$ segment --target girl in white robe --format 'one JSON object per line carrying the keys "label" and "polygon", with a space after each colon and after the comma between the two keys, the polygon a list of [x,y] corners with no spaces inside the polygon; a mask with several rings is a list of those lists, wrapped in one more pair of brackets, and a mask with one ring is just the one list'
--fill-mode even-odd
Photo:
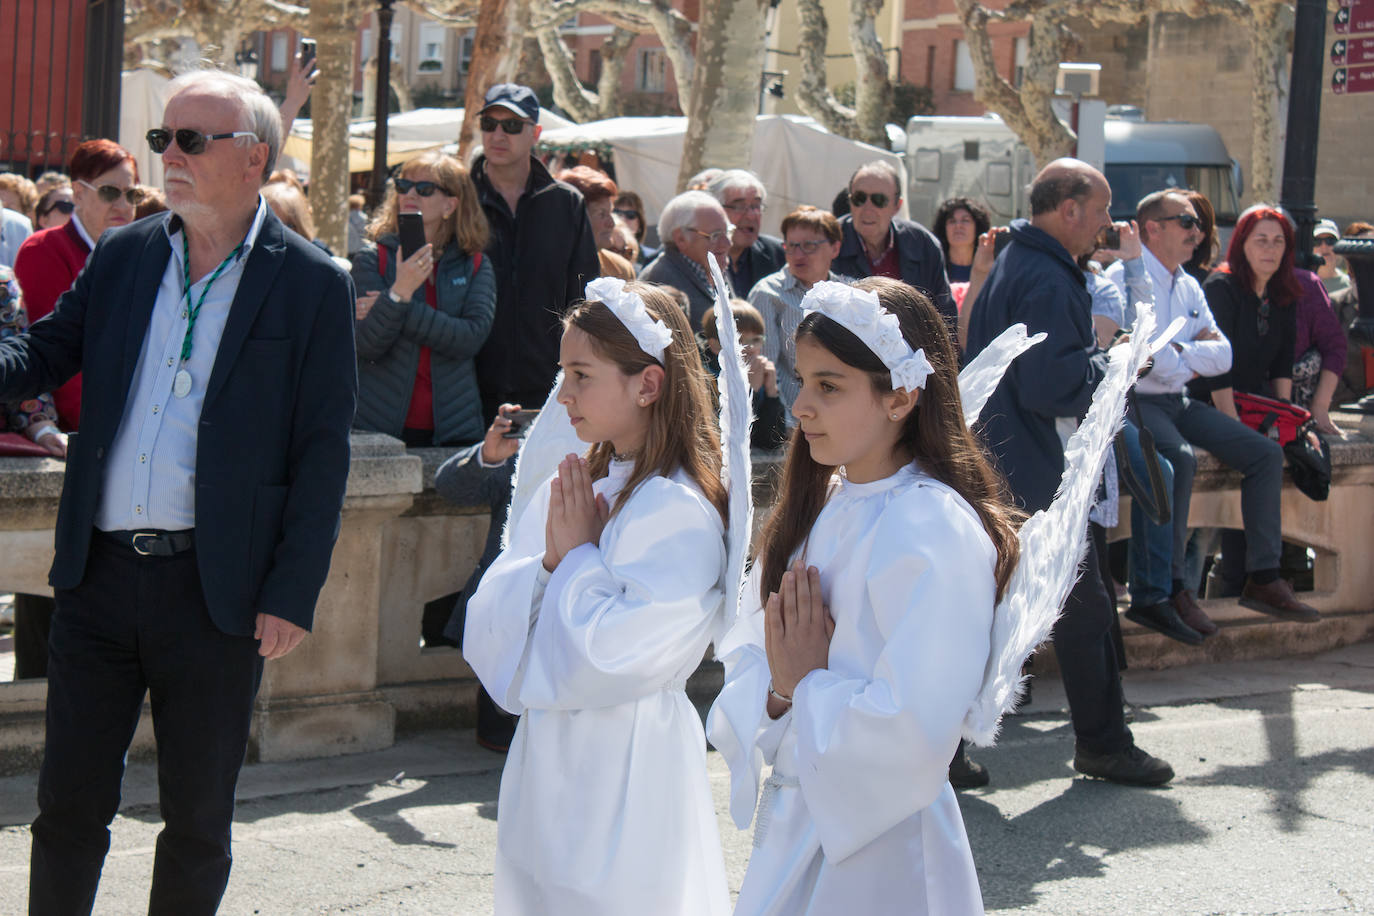
{"label": "girl in white robe", "polygon": [[640,914],[725,914],[730,910],[723,860],[708,781],[703,727],[683,687],[723,627],[724,532],[720,450],[699,357],[684,316],[670,297],[648,285],[597,280],[567,316],[560,357],[565,379],[557,395],[580,439],[594,444],[584,459],[571,454],[514,523],[507,549],[494,561],[467,607],[464,654],[497,704],[521,717],[500,783],[495,881],[495,913],[537,916]]}
{"label": "girl in white robe", "polygon": [[[964,423],[958,396],[956,357],[938,312],[921,293],[894,281],[873,277],[852,287],[822,282],[808,294],[796,340],[796,365],[801,388],[792,410],[798,420],[777,505],[768,522],[735,624],[717,649],[726,666],[726,682],[707,719],[710,738],[731,767],[731,814],[743,830],[757,807],[754,847],[735,913],[792,916],[850,913],[867,916],[982,913],[981,897],[972,857],[947,769],[988,664],[993,608],[1018,559],[1014,520],[999,480]],[[762,765],[773,767],[759,798]]]}

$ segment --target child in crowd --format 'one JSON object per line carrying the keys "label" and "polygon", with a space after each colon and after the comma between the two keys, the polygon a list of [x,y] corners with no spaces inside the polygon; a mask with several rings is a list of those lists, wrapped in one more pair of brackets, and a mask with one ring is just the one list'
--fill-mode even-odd
{"label": "child in crowd", "polygon": [[647,283],[595,280],[565,318],[559,359],[565,376],[557,397],[579,438],[591,446],[585,456],[569,455],[514,521],[507,548],[492,564],[468,604],[463,653],[497,704],[521,716],[500,784],[494,911],[499,914],[726,914],[730,904],[707,774],[704,737],[698,715],[685,693],[685,682],[724,627],[723,598],[726,561],[721,453],[700,358],[685,315],[667,294]]}
{"label": "child in crowd", "polygon": [[965,424],[958,388],[958,361],[943,320],[928,298],[905,284],[876,276],[850,286],[825,280],[808,291],[796,337],[796,369],[802,386],[791,410],[797,419],[778,500],[765,528],[736,623],[717,648],[726,665],[726,683],[708,718],[709,735],[732,769],[731,815],[742,828],[750,823],[763,762],[774,766],[760,801],[752,854],[735,914],[862,913],[866,916],[982,913],[980,890],[958,805],[945,775],[989,660],[993,613],[1018,561],[1019,547],[1003,484]]}
{"label": "child in crowd", "polygon": [[[750,429],[751,447],[766,450],[779,450],[785,442],[786,432],[784,409],[778,390],[776,369],[773,363],[762,355],[765,333],[763,318],[757,309],[740,299],[734,299],[731,304],[747,371],[747,380],[753,395],[754,422]],[[719,355],[722,348],[718,333],[716,311],[713,306],[702,317],[702,332],[699,336],[703,362],[713,375],[718,377],[720,373]]]}

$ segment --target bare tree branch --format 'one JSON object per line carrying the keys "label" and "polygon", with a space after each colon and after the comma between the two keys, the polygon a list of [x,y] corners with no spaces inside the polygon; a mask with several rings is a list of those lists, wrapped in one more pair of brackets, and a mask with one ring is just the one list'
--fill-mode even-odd
{"label": "bare tree branch", "polygon": [[814,118],[832,133],[847,137],[854,137],[858,132],[855,110],[839,102],[827,85],[825,52],[828,39],[828,23],[820,0],[798,0],[800,23],[798,46],[801,68],[801,77],[797,103],[804,113]]}

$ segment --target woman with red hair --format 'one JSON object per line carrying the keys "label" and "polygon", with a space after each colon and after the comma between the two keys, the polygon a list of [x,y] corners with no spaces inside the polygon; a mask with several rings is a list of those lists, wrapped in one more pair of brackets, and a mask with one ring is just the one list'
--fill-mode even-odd
{"label": "woman with red hair", "polygon": [[[96,242],[107,228],[127,224],[135,218],[137,168],[133,155],[112,140],[97,139],[83,142],[75,150],[69,165],[74,206],[71,219],[63,225],[37,232],[26,240],[16,256],[14,271],[22,292],[30,322],[35,322],[53,311],[59,297],[69,289],[85,263]],[[77,375],[54,393],[61,428],[65,431],[77,430],[79,417],[81,378]]]}

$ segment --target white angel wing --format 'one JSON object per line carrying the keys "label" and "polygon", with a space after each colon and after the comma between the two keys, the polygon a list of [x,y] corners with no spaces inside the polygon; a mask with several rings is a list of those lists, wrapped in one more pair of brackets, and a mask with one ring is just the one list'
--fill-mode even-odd
{"label": "white angel wing", "polygon": [[560,369],[549,395],[539,414],[533,422],[520,447],[511,483],[512,495],[505,528],[502,534],[502,550],[509,546],[510,532],[539,486],[553,475],[562,459],[571,453],[583,454],[587,446],[578,437],[568,417],[566,408],[556,400],[563,381],[563,374]]}
{"label": "white angel wing", "polygon": [[750,442],[753,403],[727,286],[720,268],[714,258],[708,258],[715,287],[717,327],[720,342],[719,419],[723,463],[722,476],[726,486],[729,515],[727,530],[727,570],[725,582],[725,602],[720,626],[713,642],[718,645],[725,629],[735,618],[744,582],[746,558],[752,529],[752,476]]}
{"label": "white angel wing", "polygon": [[1000,383],[1011,362],[1028,349],[1046,339],[1047,334],[1043,332],[1028,337],[1026,326],[1022,322],[1009,326],[958,373],[960,397],[964,410],[966,424],[971,427],[976,423],[987,401]]}
{"label": "white angel wing", "polygon": [[[963,724],[963,736],[973,743],[988,746],[995,742],[1002,715],[1013,706],[1022,686],[1021,668],[1027,657],[1048,637],[1079,572],[1079,565],[1086,551],[1087,519],[1111,443],[1124,418],[1126,395],[1149,356],[1162,343],[1150,341],[1155,325],[1154,307],[1141,302],[1130,342],[1111,349],[1108,373],[1095,392],[1088,414],[1065,446],[1065,468],[1055,498],[1047,509],[1037,512],[1023,525],[1019,534],[1021,553],[1019,564],[994,615],[991,650],[980,691]],[[1166,334],[1172,335],[1178,329],[1172,325]]]}

